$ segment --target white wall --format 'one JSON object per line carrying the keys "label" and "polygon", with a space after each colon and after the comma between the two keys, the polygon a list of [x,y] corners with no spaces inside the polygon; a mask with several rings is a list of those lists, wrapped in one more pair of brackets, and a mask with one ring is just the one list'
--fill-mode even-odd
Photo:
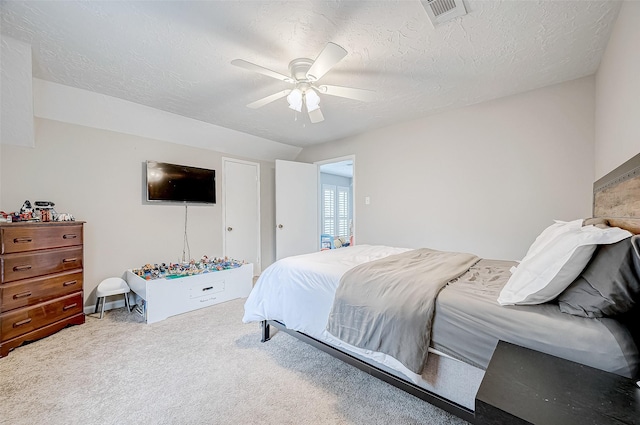
{"label": "white wall", "polygon": [[[436,115],[304,149],[296,160],[311,162],[355,153],[357,159],[355,181],[357,185],[356,214],[356,232],[359,243],[379,244],[472,252],[486,258],[519,259],[539,232],[556,218],[566,220],[590,216],[594,157],[593,151],[594,78],[588,77],[573,81]],[[371,205],[364,205],[364,196],[370,196]]]}
{"label": "white wall", "polygon": [[108,130],[200,148],[210,149],[219,152],[271,161],[278,159],[292,159],[300,152],[300,148],[288,145],[171,113],[110,96],[38,79],[33,79],[33,91],[34,115],[38,117],[100,129]]}
{"label": "white wall", "polygon": [[329,184],[338,185],[346,187],[350,187],[352,183],[352,178],[321,172],[320,175],[320,184]]}
{"label": "white wall", "polygon": [[595,153],[595,177],[600,178],[640,152],[640,1],[624,1],[596,76]]}
{"label": "white wall", "polygon": [[32,82],[32,52],[29,44],[1,35],[0,40],[0,143],[34,147],[33,107]]}
{"label": "white wall", "polygon": [[[146,263],[178,261],[182,256],[185,207],[176,205],[150,205],[143,203],[143,163],[148,159],[216,169],[217,194],[221,195],[221,153],[210,150],[184,146],[136,136],[43,119],[36,119],[36,148],[1,145],[1,173],[3,184],[0,200],[0,209],[11,212],[19,209],[25,199],[54,201],[57,212],[70,212],[79,220],[85,221],[85,304],[93,305],[96,285],[106,277],[121,276],[126,269],[142,266]],[[189,206],[188,233],[192,258],[222,255],[222,226],[221,203],[214,206]],[[262,258],[264,267],[274,261],[273,196],[273,162],[260,162],[262,172],[261,191],[262,209]]]}

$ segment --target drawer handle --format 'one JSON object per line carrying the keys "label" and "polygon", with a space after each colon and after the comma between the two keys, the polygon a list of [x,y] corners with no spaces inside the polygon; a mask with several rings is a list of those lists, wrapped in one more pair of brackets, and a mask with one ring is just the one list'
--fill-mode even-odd
{"label": "drawer handle", "polygon": [[32,292],[29,291],[18,294],[15,294],[13,297],[13,299],[17,299],[24,298],[28,297],[32,295]]}
{"label": "drawer handle", "polygon": [[213,287],[205,287],[207,288],[203,288],[202,291],[207,291],[213,289]]}
{"label": "drawer handle", "polygon": [[22,271],[26,271],[31,269],[33,267],[30,265],[24,265],[20,266],[15,266],[13,267],[13,271],[17,272]]}
{"label": "drawer handle", "polygon": [[63,234],[63,239],[74,239],[78,236],[75,234],[65,234],[64,236]]}
{"label": "drawer handle", "polygon": [[15,243],[29,243],[33,241],[33,239],[31,238],[25,237],[21,237],[23,238],[14,238],[13,241]]}
{"label": "drawer handle", "polygon": [[76,262],[77,260],[77,258],[65,258],[67,259],[63,259],[63,263],[67,263]]}
{"label": "drawer handle", "polygon": [[66,311],[73,308],[77,306],[77,303],[72,303],[74,304],[67,305],[63,307],[63,311]]}
{"label": "drawer handle", "polygon": [[13,325],[14,328],[16,328],[23,325],[30,323],[33,320],[30,318],[26,319],[18,322],[15,322]]}
{"label": "drawer handle", "polygon": [[68,281],[63,283],[63,285],[64,287],[76,284],[78,282],[75,280],[71,281]]}

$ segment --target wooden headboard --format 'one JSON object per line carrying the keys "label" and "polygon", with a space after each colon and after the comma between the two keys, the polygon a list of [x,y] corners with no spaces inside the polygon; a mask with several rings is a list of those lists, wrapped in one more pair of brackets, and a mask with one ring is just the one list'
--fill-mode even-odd
{"label": "wooden headboard", "polygon": [[[640,234],[640,153],[594,183],[593,217],[608,219],[609,225],[624,228],[636,234]],[[635,342],[636,346],[640,348],[640,307],[636,307],[629,312],[615,317],[619,322],[626,326]],[[640,378],[640,372],[637,373],[636,379]]]}
{"label": "wooden headboard", "polygon": [[610,225],[626,229],[636,234],[640,234],[640,153],[594,183],[593,212],[593,217],[608,219]]}

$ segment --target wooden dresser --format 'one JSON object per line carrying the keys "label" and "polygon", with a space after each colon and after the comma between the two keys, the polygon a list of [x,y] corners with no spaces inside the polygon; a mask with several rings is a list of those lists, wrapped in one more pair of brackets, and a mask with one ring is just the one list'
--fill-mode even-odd
{"label": "wooden dresser", "polygon": [[0,223],[0,357],[4,357],[12,350],[25,342],[35,340],[52,334],[71,324],[81,324],[85,322],[83,310],[83,222],[51,222],[49,223]]}

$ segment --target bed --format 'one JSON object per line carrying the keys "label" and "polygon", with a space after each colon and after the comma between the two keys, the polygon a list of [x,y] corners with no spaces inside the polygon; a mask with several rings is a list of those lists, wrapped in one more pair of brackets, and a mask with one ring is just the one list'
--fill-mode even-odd
{"label": "bed", "polygon": [[[443,283],[436,286],[432,307],[424,308],[422,300],[408,309],[417,295],[412,290],[417,284],[405,285],[412,275],[404,274],[390,276],[392,291],[386,285],[377,292],[369,286],[357,286],[363,282],[371,283],[369,276],[387,275],[390,267],[409,269],[412,258],[420,258],[419,264],[441,255],[438,251],[362,245],[286,258],[275,263],[263,272],[246,303],[244,322],[262,322],[262,341],[268,341],[273,326],[317,347],[383,380],[473,423],[475,395],[497,342],[502,340],[629,377],[639,377],[640,357],[635,300],[631,300],[626,312],[602,317],[585,317],[617,306],[607,305],[594,312],[580,304],[585,295],[580,280],[590,279],[589,269],[596,273],[611,262],[609,248],[586,254],[588,266],[582,265],[571,285],[553,296],[550,301],[537,303],[535,297],[549,288],[525,296],[518,305],[510,305],[509,292],[517,272],[526,277],[526,266],[552,251],[543,239],[535,242],[522,263],[483,259],[465,255],[450,260],[458,264],[442,275]],[[633,242],[640,248],[640,240],[629,236],[640,233],[640,154],[594,184],[594,222],[551,225],[549,232],[591,233],[604,245],[619,247],[629,239],[630,268],[640,267],[640,251],[634,264]],[[404,330],[389,319],[400,314],[406,322],[425,320],[429,322],[427,342],[413,349],[414,338],[402,337]],[[408,292],[396,302],[404,308],[390,309],[388,300],[379,294]],[[355,295],[370,291],[374,301],[358,300]],[[426,316],[404,317],[406,312],[421,309]],[[373,325],[361,330],[362,321]],[[386,331],[384,326],[392,326],[394,332]],[[424,275],[424,269],[418,269],[417,275]]]}

